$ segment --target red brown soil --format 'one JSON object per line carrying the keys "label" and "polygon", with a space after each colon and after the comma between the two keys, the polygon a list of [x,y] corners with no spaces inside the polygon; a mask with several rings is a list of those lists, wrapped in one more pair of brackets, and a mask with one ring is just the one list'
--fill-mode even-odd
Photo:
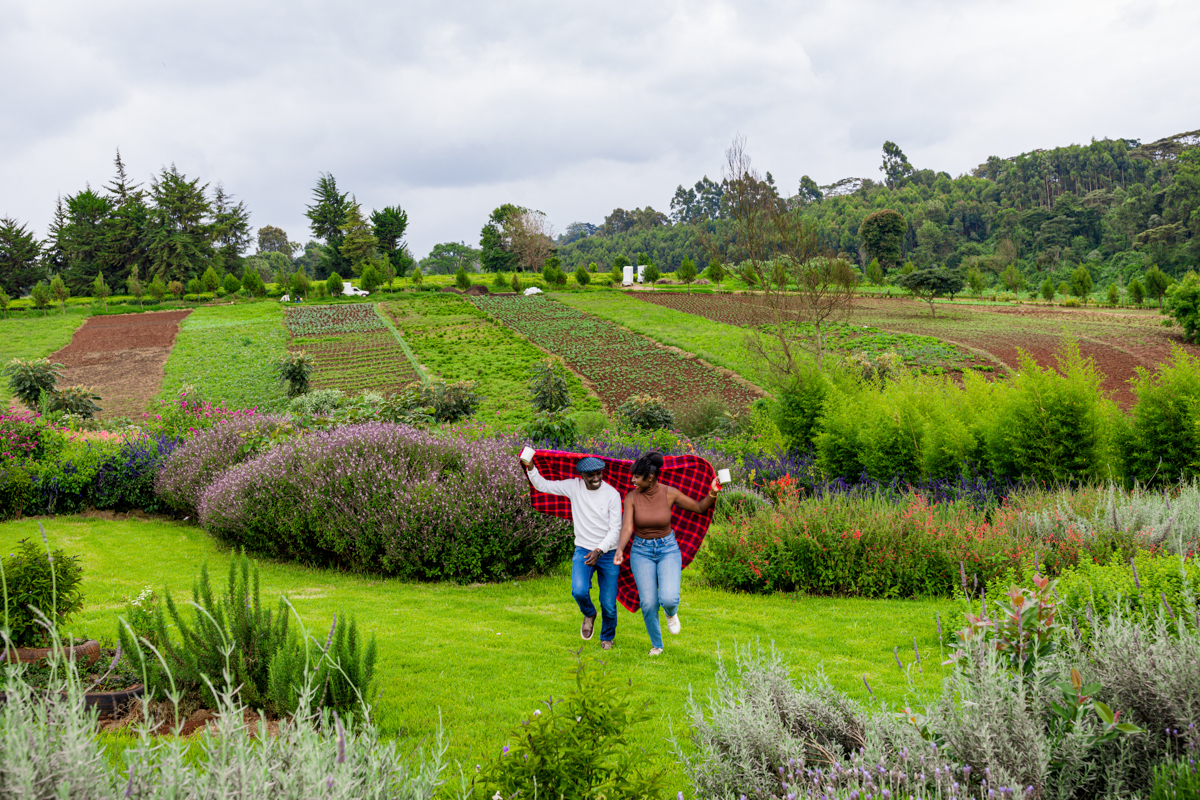
{"label": "red brown soil", "polygon": [[100,396],[101,416],[107,418],[133,416],[142,413],[159,389],[164,376],[164,366],[174,344],[180,322],[190,314],[190,310],[182,310],[90,317],[76,332],[70,344],[50,356],[50,360],[64,365],[61,387],[81,385],[90,387]]}

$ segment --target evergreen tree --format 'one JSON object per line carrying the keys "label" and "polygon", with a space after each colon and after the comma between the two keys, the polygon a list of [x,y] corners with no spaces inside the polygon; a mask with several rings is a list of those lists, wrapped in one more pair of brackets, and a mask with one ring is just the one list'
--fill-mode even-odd
{"label": "evergreen tree", "polygon": [[294,243],[288,241],[286,233],[278,227],[268,225],[259,228],[257,235],[258,253],[277,252],[281,253],[290,260],[298,246]]}
{"label": "evergreen tree", "polygon": [[414,285],[419,286],[421,285],[423,278],[420,268],[416,267],[413,271],[411,278]]}
{"label": "evergreen tree", "polygon": [[406,271],[410,257],[403,239],[408,225],[408,214],[398,206],[390,206],[378,211],[373,211],[371,215],[372,231],[378,243],[379,250],[396,272]]}
{"label": "evergreen tree", "polygon": [[149,293],[156,303],[161,303],[168,291],[166,284],[162,281],[161,276],[156,275],[150,283],[148,289]]}
{"label": "evergreen tree", "polygon": [[341,228],[343,239],[340,249],[343,256],[355,275],[360,273],[364,266],[375,254],[378,247],[378,241],[372,232],[370,227],[363,217],[359,204],[352,200],[348,207]]}
{"label": "evergreen tree", "polygon": [[207,185],[201,185],[198,179],[189,180],[173,166],[162,169],[158,177],[153,180],[150,193],[152,204],[147,232],[147,246],[149,261],[149,274],[169,282],[180,282],[200,273],[209,265],[213,255],[212,244],[211,205],[206,197]]}
{"label": "evergreen tree", "polygon": [[44,281],[38,281],[32,288],[31,293],[31,297],[36,308],[43,311],[43,316],[46,316],[46,309],[50,302],[51,296],[49,288]]}
{"label": "evergreen tree", "polygon": [[331,273],[325,281],[326,288],[331,296],[341,296],[344,290],[344,281],[336,271]]}
{"label": "evergreen tree", "polygon": [[200,279],[201,291],[214,292],[220,287],[220,279],[214,267],[209,266],[205,271]]}
{"label": "evergreen tree", "polygon": [[35,284],[45,276],[40,260],[41,248],[34,235],[22,224],[11,218],[0,218],[0,286],[5,292],[18,296],[27,288]]}
{"label": "evergreen tree", "polygon": [[1055,288],[1052,280],[1048,275],[1043,282],[1041,288],[1041,294],[1044,300],[1048,302],[1052,301],[1055,295]]}
{"label": "evergreen tree", "polygon": [[367,261],[363,268],[360,278],[360,288],[370,293],[375,291],[382,284],[382,277],[380,268],[381,264],[386,262],[381,259],[372,259]]}
{"label": "evergreen tree", "polygon": [[714,283],[719,285],[725,278],[725,271],[720,260],[715,258],[710,259],[706,272],[708,279]]}
{"label": "evergreen tree", "polygon": [[149,220],[149,209],[146,203],[146,195],[139,185],[131,183],[118,150],[114,159],[115,175],[112,181],[105,187],[110,196],[112,208],[102,224],[102,242],[98,266],[102,269],[107,280],[119,285],[136,271],[139,275],[146,270],[147,261],[146,246],[146,231]]}
{"label": "evergreen tree", "polygon": [[1130,301],[1135,305],[1139,306],[1143,303],[1145,296],[1145,291],[1140,281],[1136,277],[1128,284],[1128,292]]}
{"label": "evergreen tree", "polygon": [[0,312],[2,312],[5,319],[7,318],[7,312],[11,303],[11,297],[2,289],[0,289]]}
{"label": "evergreen tree", "polygon": [[310,229],[315,237],[322,240],[326,247],[322,252],[319,264],[311,271],[314,277],[321,278],[336,270],[343,274],[351,274],[350,260],[342,253],[342,247],[344,236],[343,228],[350,205],[347,194],[338,192],[335,178],[330,173],[321,173],[313,193],[314,203],[307,207],[306,215],[310,220]]}
{"label": "evergreen tree", "polygon": [[458,288],[464,291],[470,287],[471,281],[466,271],[464,266],[460,263],[455,274],[455,283]]}
{"label": "evergreen tree", "polygon": [[505,204],[493,210],[481,232],[480,243],[482,268],[486,272],[511,271],[517,269],[520,256],[512,250],[511,225],[525,213],[527,209],[511,204]]}
{"label": "evergreen tree", "polygon": [[107,259],[105,229],[106,222],[114,208],[112,201],[88,188],[66,199],[67,223],[59,235],[65,246],[67,268],[57,274],[64,277],[65,284],[81,293],[86,293],[97,271]]}
{"label": "evergreen tree", "polygon": [[126,281],[126,286],[127,292],[137,300],[139,304],[139,308],[143,307],[142,302],[146,290],[135,272],[130,274]]}
{"label": "evergreen tree", "polygon": [[232,196],[226,193],[222,185],[218,183],[215,190],[212,203],[213,215],[213,235],[217,265],[224,271],[233,271],[242,269],[243,254],[250,246],[253,240],[250,231],[249,219],[250,215],[243,202],[234,203]]}
{"label": "evergreen tree", "polygon": [[50,295],[53,299],[61,304],[61,313],[65,315],[65,302],[71,297],[71,292],[69,288],[63,280],[61,276],[57,274],[53,276],[49,286]]}
{"label": "evergreen tree", "polygon": [[93,283],[93,297],[101,301],[103,307],[106,309],[107,305],[107,299],[111,294],[111,290],[108,284],[106,283],[102,272],[99,271]]}

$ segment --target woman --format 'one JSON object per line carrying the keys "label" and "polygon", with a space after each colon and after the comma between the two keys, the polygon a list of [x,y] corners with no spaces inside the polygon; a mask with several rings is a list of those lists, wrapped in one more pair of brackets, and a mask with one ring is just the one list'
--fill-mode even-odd
{"label": "woman", "polygon": [[631,468],[634,490],[626,494],[622,528],[613,563],[623,563],[625,547],[632,535],[633,543],[630,549],[630,568],[637,586],[642,614],[652,645],[649,655],[658,656],[664,651],[658,612],[660,605],[666,613],[668,631],[677,635],[682,628],[678,616],[682,563],[680,550],[671,527],[671,510],[674,505],[698,513],[706,512],[715,502],[721,484],[714,478],[708,495],[698,502],[675,488],[660,484],[657,478],[665,460],[659,452],[648,452],[639,457]]}

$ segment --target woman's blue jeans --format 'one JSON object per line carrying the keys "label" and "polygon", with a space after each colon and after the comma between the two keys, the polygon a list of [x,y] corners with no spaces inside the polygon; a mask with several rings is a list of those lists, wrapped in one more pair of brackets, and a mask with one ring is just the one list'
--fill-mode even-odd
{"label": "woman's blue jeans", "polygon": [[617,622],[617,612],[616,608],[619,571],[619,565],[614,564],[615,549],[600,555],[595,566],[586,565],[585,560],[592,551],[585,548],[576,546],[572,561],[572,593],[585,617],[596,617],[596,609],[591,599],[591,585],[593,573],[596,573],[599,599],[602,614],[601,641],[612,641],[615,637]]}
{"label": "woman's blue jeans", "polygon": [[680,600],[681,572],[682,564],[681,553],[673,532],[666,537],[659,539],[645,539],[635,536],[631,547],[630,567],[638,589],[641,610],[647,631],[653,647],[662,648],[663,644],[658,611],[661,606],[668,616],[676,616]]}

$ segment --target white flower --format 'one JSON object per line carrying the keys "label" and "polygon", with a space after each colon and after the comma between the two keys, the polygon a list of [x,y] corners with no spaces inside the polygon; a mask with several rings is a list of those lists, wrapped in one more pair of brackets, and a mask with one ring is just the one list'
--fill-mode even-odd
{"label": "white flower", "polygon": [[501,793],[500,793],[498,789],[497,792],[493,795],[492,800],[503,800]]}
{"label": "white flower", "polygon": [[533,716],[538,717],[536,716],[540,716],[541,712],[540,709],[535,709],[533,713]]}

